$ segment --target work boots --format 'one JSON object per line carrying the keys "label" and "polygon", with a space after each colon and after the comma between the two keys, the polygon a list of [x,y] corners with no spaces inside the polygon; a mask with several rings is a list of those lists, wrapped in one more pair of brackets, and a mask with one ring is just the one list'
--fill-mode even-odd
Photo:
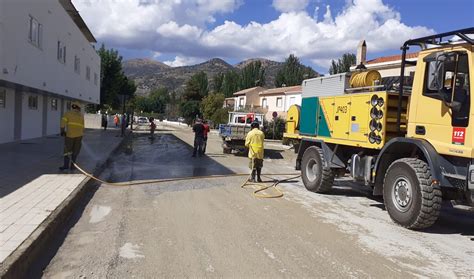
{"label": "work boots", "polygon": [[253,168],[251,175],[250,179],[249,177],[249,182],[256,182],[255,178],[256,174],[256,170],[254,169]]}
{"label": "work boots", "polygon": [[64,165],[61,167],[58,168],[62,171],[65,170],[68,170],[70,167],[70,160],[69,156],[64,156]]}
{"label": "work boots", "polygon": [[257,168],[256,173],[257,171],[257,182],[261,183],[262,182],[261,175],[261,168]]}

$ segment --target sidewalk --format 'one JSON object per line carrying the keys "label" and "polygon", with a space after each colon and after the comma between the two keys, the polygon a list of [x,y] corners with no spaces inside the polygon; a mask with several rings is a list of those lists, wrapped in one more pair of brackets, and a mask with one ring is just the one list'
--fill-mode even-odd
{"label": "sidewalk", "polygon": [[[0,259],[1,271],[5,270],[12,259],[8,258],[16,250],[36,230],[42,225],[49,216],[57,213],[63,205],[63,202],[71,198],[71,193],[77,193],[77,188],[83,187],[88,180],[85,176],[77,172],[60,172],[58,167],[62,165],[63,137],[53,136],[14,143],[0,144],[0,195]],[[77,161],[81,167],[92,172],[100,167],[120,144],[122,137],[116,137],[121,131],[114,129],[104,131],[96,129],[87,129],[85,134],[81,151]],[[26,250],[23,246],[20,250]]]}

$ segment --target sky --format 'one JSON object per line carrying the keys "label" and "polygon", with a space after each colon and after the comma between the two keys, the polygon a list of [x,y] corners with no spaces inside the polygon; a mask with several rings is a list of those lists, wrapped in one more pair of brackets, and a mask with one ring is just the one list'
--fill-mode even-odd
{"label": "sky", "polygon": [[327,73],[331,60],[339,58],[343,53],[356,52],[357,46],[362,39],[367,41],[368,59],[399,53],[399,49],[405,40],[442,32],[474,26],[474,0],[258,0],[72,0],[74,4],[100,44],[104,43],[106,47],[118,49],[124,59],[145,58],[157,60],[172,66],[180,66],[196,64],[215,57],[221,58],[232,64],[251,58],[266,58],[281,62],[292,53],[300,58],[303,63],[312,67],[321,73]]}

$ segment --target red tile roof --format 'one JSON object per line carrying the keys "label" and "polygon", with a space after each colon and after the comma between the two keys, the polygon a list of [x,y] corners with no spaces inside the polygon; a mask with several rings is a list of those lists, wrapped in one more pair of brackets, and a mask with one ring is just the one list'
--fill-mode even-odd
{"label": "red tile roof", "polygon": [[[380,63],[391,62],[400,61],[401,59],[401,55],[394,55],[392,56],[379,57],[368,61],[367,60],[366,64],[375,64]],[[416,53],[407,53],[406,56],[407,59],[413,59],[418,57],[418,52],[414,52]]]}

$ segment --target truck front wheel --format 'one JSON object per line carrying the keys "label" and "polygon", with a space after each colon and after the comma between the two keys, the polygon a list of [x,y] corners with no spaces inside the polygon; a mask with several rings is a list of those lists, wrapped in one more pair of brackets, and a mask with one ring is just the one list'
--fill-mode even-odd
{"label": "truck front wheel", "polygon": [[320,148],[315,146],[311,146],[305,150],[302,159],[302,163],[301,167],[302,177],[303,182],[307,190],[319,193],[325,193],[329,192],[332,188],[335,176],[333,170],[327,167],[326,168],[326,164],[323,152]]}
{"label": "truck front wheel", "polygon": [[438,218],[442,200],[442,194],[439,185],[433,183],[429,167],[426,162],[415,158],[404,158],[395,161],[390,165],[385,176],[383,194],[385,206],[389,214],[393,221],[402,226],[411,229],[422,229],[427,228],[434,224]]}

